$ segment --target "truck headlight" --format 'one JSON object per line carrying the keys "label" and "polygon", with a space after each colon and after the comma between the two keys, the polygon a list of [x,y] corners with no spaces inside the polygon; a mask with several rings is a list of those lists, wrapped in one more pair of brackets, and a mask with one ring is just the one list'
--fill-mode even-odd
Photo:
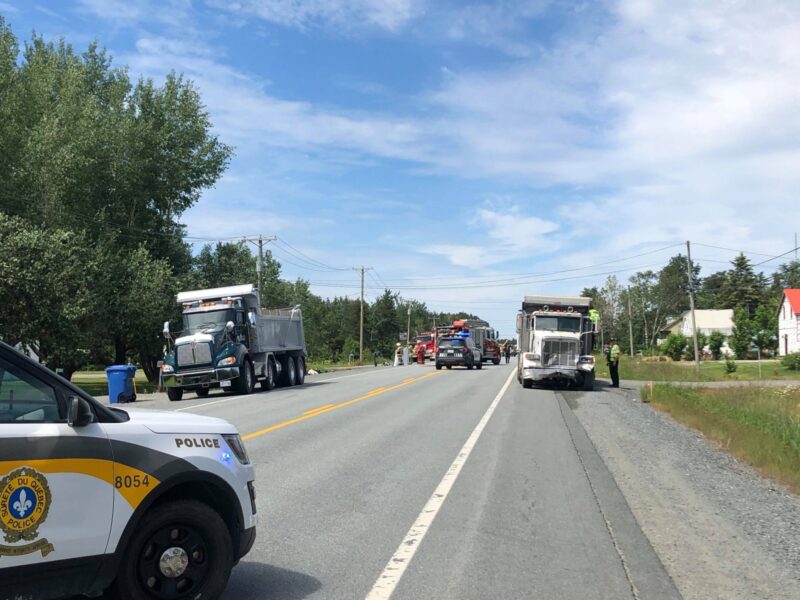
{"label": "truck headlight", "polygon": [[164,362],[161,366],[161,370],[162,374],[170,374],[174,373],[174,368],[170,365]]}
{"label": "truck headlight", "polygon": [[237,361],[235,356],[229,356],[219,360],[217,364],[218,367],[226,366],[235,365]]}
{"label": "truck headlight", "polygon": [[246,465],[250,463],[248,454],[241,438],[239,434],[222,434],[222,436],[240,463]]}

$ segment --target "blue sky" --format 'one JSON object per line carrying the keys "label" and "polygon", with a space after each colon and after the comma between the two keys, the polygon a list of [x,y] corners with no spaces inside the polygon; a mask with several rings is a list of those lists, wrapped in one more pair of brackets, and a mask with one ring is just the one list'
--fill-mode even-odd
{"label": "blue sky", "polygon": [[142,0],[0,1],[0,12],[23,40],[34,30],[52,40],[62,35],[80,50],[95,38],[133,74],[160,79],[171,69],[185,73],[200,88],[218,135],[237,150],[225,177],[184,218],[191,236],[215,238],[272,233],[284,241],[273,246],[288,278],[303,276],[322,295],[357,295],[358,276],[349,267],[364,264],[375,268],[367,277],[368,297],[375,297],[384,283],[441,310],[472,309],[511,335],[514,311],[524,293],[578,293],[583,286],[601,284],[611,270],[623,281],[637,269],[657,268],[689,238],[705,274],[718,270],[739,250],[749,252],[755,263],[791,249],[799,223],[800,185],[800,3],[793,1],[730,2],[631,0],[606,1],[454,2],[415,0]]}

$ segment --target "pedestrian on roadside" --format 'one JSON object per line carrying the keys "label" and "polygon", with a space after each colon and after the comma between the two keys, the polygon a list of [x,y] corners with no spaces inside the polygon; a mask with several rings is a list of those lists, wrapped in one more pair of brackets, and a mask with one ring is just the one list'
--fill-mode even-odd
{"label": "pedestrian on roadside", "polygon": [[409,364],[409,350],[407,345],[402,347],[402,362],[403,366],[408,366]]}
{"label": "pedestrian on roadside", "polygon": [[401,347],[401,345],[398,341],[395,348],[393,366],[399,366],[402,352]]}
{"label": "pedestrian on roadside", "polygon": [[424,346],[421,343],[417,345],[416,353],[417,355],[417,363],[420,365],[424,365],[425,357],[425,350]]}
{"label": "pedestrian on roadside", "polygon": [[509,364],[510,360],[511,349],[510,348],[510,344],[506,344],[504,348],[505,364]]}
{"label": "pedestrian on roadside", "polygon": [[616,339],[617,338],[611,338],[611,344],[608,355],[608,365],[612,383],[611,387],[620,388],[619,370],[618,372],[621,351]]}
{"label": "pedestrian on roadside", "polygon": [[376,350],[375,349],[372,353],[374,366],[376,367],[378,366],[378,362],[379,352]]}

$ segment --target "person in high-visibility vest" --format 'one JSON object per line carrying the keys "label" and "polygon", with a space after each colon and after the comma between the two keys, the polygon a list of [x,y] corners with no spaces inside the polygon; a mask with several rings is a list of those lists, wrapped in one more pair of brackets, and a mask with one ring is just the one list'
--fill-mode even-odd
{"label": "person in high-visibility vest", "polygon": [[619,363],[621,351],[616,339],[617,338],[612,338],[608,356],[608,362],[610,374],[612,381],[611,387],[615,387],[618,388],[620,384],[618,366],[619,368]]}

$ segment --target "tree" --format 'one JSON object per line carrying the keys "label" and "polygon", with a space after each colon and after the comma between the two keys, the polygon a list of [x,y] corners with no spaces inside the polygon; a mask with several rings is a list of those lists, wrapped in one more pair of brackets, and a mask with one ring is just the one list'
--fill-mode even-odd
{"label": "tree", "polygon": [[723,333],[719,331],[715,330],[709,334],[708,343],[712,356],[715,360],[719,360],[721,357],[721,350],[725,342],[725,337]]}
{"label": "tree", "polygon": [[724,304],[722,300],[721,293],[727,282],[728,274],[726,271],[720,271],[703,278],[698,291],[696,299],[696,307],[699,309],[715,309],[722,308]]}
{"label": "tree", "polygon": [[398,321],[397,304],[397,295],[387,289],[374,302],[370,307],[369,324],[371,346],[385,356],[390,355],[398,339],[399,332],[405,330]]}
{"label": "tree", "polygon": [[784,289],[795,289],[800,288],[800,260],[795,260],[788,263],[780,265],[775,273],[773,273],[773,288],[776,296]]}
{"label": "tree", "polygon": [[0,305],[4,308],[0,313],[0,331],[4,340],[13,345],[19,343],[32,347],[40,359],[53,369],[61,369],[67,378],[84,363],[89,353],[94,301],[92,286],[98,279],[97,265],[82,236],[73,232],[32,227],[21,219],[0,213]]}
{"label": "tree", "polygon": [[748,258],[741,254],[732,261],[733,268],[727,272],[727,276],[719,292],[721,303],[720,308],[730,308],[735,309],[741,307],[746,308],[749,317],[753,315],[757,306],[765,300],[766,282],[762,275],[755,273]]}
{"label": "tree", "polygon": [[753,330],[753,341],[760,350],[762,354],[767,353],[773,355],[777,352],[778,346],[778,322],[777,309],[767,305],[760,305],[756,309],[751,321]]}
{"label": "tree", "polygon": [[686,351],[688,344],[688,338],[680,333],[670,333],[661,345],[660,348],[663,353],[671,358],[675,361],[679,361]]}
{"label": "tree", "polygon": [[747,309],[745,306],[740,306],[734,310],[734,323],[732,333],[729,340],[729,344],[734,352],[736,357],[740,359],[745,359],[749,354],[750,349],[754,332],[754,328]]}
{"label": "tree", "polygon": [[193,260],[193,280],[196,287],[201,289],[221,287],[244,284],[256,284],[258,279],[257,270],[257,259],[252,254],[245,241],[234,243],[218,243],[213,247],[209,244],[205,245],[200,252]]}

